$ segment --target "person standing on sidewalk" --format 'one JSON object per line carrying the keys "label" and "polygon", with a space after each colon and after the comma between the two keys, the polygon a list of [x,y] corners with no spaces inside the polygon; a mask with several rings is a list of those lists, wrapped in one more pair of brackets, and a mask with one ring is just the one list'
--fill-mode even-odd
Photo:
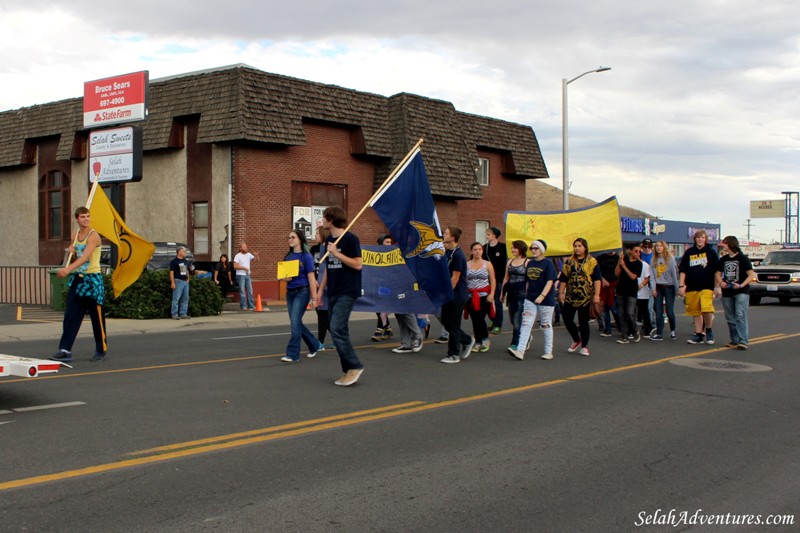
{"label": "person standing on sidewalk", "polygon": [[685,251],[679,264],[679,287],[678,296],[685,296],[686,314],[693,317],[694,323],[694,334],[687,342],[691,344],[715,344],[715,339],[712,329],[714,313],[713,301],[718,259],[717,253],[707,244],[708,237],[705,230],[698,230],[693,235],[694,245]]}
{"label": "person standing on sidewalk", "polygon": [[172,319],[188,319],[189,289],[189,277],[193,267],[186,259],[186,248],[180,245],[176,251],[176,257],[171,260],[169,276],[170,280],[170,285],[173,293],[172,296],[171,313]]}
{"label": "person standing on sidewalk", "polygon": [[251,276],[251,262],[258,259],[258,252],[249,253],[247,243],[240,243],[239,251],[234,258],[234,267],[239,288],[239,292],[240,306],[241,310],[255,310],[255,305],[253,297],[253,292]]}
{"label": "person standing on sidewalk", "polygon": [[49,359],[65,363],[72,362],[72,348],[81,326],[85,314],[90,315],[95,341],[95,352],[90,361],[95,362],[105,360],[107,347],[106,336],[106,326],[103,306],[104,302],[104,283],[100,268],[101,240],[99,234],[91,227],[90,210],[83,206],[76,209],[74,215],[79,227],[78,231],[74,234],[70,251],[77,257],[75,261],[58,270],[57,277],[64,278],[69,275],[67,299],[63,322],[63,330],[57,353]]}
{"label": "person standing on sidewalk", "polygon": [[[315,298],[318,303],[327,286],[327,293],[331,335],[339,356],[344,375],[333,383],[339,386],[351,386],[359,380],[364,368],[353,348],[349,331],[349,320],[356,299],[361,296],[362,266],[362,256],[360,242],[357,236],[351,232],[344,232],[347,225],[347,214],[340,206],[330,206],[323,211],[323,227],[331,233],[326,242],[328,255],[324,272]],[[338,237],[340,242],[333,245]]]}
{"label": "person standing on sidewalk", "polygon": [[468,293],[466,276],[467,270],[467,261],[464,252],[459,248],[458,243],[462,234],[462,230],[454,226],[449,226],[444,230],[443,239],[455,299],[444,304],[441,309],[441,321],[448,334],[448,355],[439,361],[446,364],[458,363],[463,359],[468,358],[475,343],[475,339],[464,332],[461,328],[462,315],[468,298]]}
{"label": "person standing on sidewalk", "polygon": [[747,350],[749,341],[748,320],[749,294],[749,284],[756,277],[750,258],[741,252],[738,239],[734,236],[726,236],[720,244],[722,251],[728,253],[720,257],[716,275],[716,283],[721,290],[723,307],[730,334],[730,340],[725,346],[730,347],[736,347],[741,350]]}
{"label": "person standing on sidewalk", "polygon": [[502,299],[502,293],[499,289],[502,285],[505,274],[506,265],[508,260],[506,245],[498,240],[501,234],[500,228],[495,227],[491,227],[486,231],[487,243],[483,249],[483,258],[489,260],[494,270],[495,283],[498,288],[495,292],[493,298],[495,311],[495,315],[492,319],[491,328],[491,333],[495,335],[500,334],[504,320],[504,315]]}

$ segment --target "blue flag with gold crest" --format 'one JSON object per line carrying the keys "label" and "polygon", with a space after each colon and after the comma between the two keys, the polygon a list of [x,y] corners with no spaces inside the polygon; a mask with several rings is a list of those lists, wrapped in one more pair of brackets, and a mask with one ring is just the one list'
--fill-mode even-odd
{"label": "blue flag with gold crest", "polygon": [[454,298],[442,235],[421,153],[418,147],[395,175],[370,204],[387,227],[402,253],[408,267],[430,300],[436,307],[440,307]]}

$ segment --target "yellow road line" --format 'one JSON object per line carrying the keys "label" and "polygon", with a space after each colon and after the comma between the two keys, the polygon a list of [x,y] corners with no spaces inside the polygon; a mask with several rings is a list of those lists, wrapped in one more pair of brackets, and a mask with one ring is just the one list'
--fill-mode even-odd
{"label": "yellow road line", "polygon": [[[655,361],[628,365],[611,369],[522,386],[463,397],[434,403],[412,402],[352,413],[352,418],[335,420],[350,415],[339,415],[327,418],[331,421],[326,422],[322,419],[297,423],[176,444],[133,453],[146,453],[164,450],[174,450],[147,456],[49,474],[31,477],[0,483],[0,491],[69,479],[143,465],[156,463],[254,444],[333,429],[456,405],[491,398],[528,391],[568,382],[656,365],[672,360],[699,356],[734,349],[725,347],[717,347],[705,351],[659,359]],[[776,334],[755,339],[754,343],[772,342],[800,336],[800,333],[786,335]]]}
{"label": "yellow road line", "polygon": [[300,427],[313,426],[318,424],[356,417],[381,412],[393,411],[423,404],[425,402],[417,401],[405,403],[331,416],[299,422],[291,423],[265,428],[201,439],[174,444],[161,446],[129,453],[128,455],[139,455],[163,452],[178,449],[196,447],[222,441],[232,440],[247,437],[268,433],[272,433]]}

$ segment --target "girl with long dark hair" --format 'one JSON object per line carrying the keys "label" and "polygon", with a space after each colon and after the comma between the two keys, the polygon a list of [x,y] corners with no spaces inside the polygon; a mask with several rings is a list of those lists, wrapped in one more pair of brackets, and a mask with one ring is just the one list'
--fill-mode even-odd
{"label": "girl with long dark hair", "polygon": [[302,318],[311,299],[311,295],[317,295],[317,282],[314,270],[314,260],[307,247],[307,243],[304,233],[293,229],[288,236],[289,250],[283,261],[299,261],[298,275],[288,279],[286,290],[287,308],[290,318],[290,329],[291,335],[286,350],[286,355],[280,359],[284,362],[296,363],[300,361],[300,353],[301,339],[305,342],[309,350],[309,357],[313,357],[319,349],[320,343],[302,322]]}
{"label": "girl with long dark hair", "polygon": [[[567,351],[573,353],[580,350],[580,355],[586,356],[591,355],[588,346],[590,335],[590,303],[600,303],[601,277],[598,263],[589,253],[589,247],[587,241],[582,238],[577,238],[573,243],[573,255],[565,261],[559,278],[560,282],[558,299],[562,306],[562,313],[566,328],[572,338],[573,342]],[[574,317],[577,312],[579,325],[575,325]]]}

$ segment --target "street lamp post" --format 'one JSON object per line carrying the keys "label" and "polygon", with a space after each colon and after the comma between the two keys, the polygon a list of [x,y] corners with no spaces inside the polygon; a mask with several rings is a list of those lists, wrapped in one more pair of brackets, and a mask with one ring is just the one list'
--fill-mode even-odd
{"label": "street lamp post", "polygon": [[567,104],[568,100],[567,85],[588,74],[607,71],[612,69],[609,67],[600,67],[583,73],[571,79],[563,78],[562,81],[562,163],[563,195],[563,210],[569,210],[569,179],[568,156],[568,121]]}

